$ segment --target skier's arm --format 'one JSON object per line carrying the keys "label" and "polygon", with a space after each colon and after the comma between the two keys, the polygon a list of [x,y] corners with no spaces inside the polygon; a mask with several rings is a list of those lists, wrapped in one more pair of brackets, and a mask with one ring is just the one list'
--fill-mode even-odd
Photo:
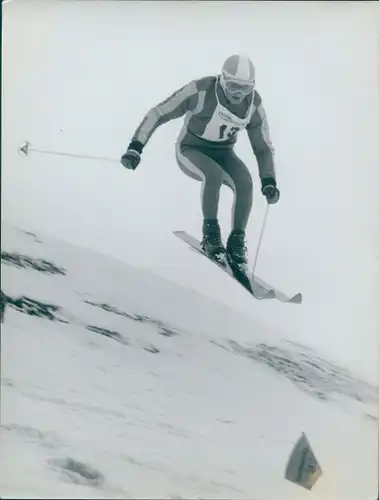
{"label": "skier's arm", "polygon": [[195,108],[197,104],[198,94],[198,89],[195,81],[192,81],[180,89],[175,92],[165,100],[161,102],[149,110],[137,128],[132,138],[132,142],[140,143],[144,147],[155,130],[161,125],[169,121],[183,116],[186,112]]}
{"label": "skier's arm", "polygon": [[276,178],[274,155],[274,149],[271,141],[269,127],[265,110],[262,104],[262,101],[259,95],[256,109],[253,113],[249,124],[246,128],[250,143],[256,157],[258,165],[259,173],[261,180],[269,178],[275,180]]}
{"label": "skier's arm", "polygon": [[274,157],[274,149],[272,145],[266,113],[262,104],[261,98],[258,93],[256,96],[256,108],[247,127],[248,136],[253,150],[257,160],[261,182],[261,191],[270,205],[278,202],[280,196],[280,192],[277,186]]}
{"label": "skier's arm", "polygon": [[137,128],[128,146],[127,151],[121,156],[121,162],[126,168],[135,170],[139,164],[141,160],[142,151],[155,130],[161,125],[169,121],[183,116],[187,111],[195,109],[198,99],[198,89],[196,81],[192,81],[180,89],[175,92],[165,100],[161,102],[149,110]]}

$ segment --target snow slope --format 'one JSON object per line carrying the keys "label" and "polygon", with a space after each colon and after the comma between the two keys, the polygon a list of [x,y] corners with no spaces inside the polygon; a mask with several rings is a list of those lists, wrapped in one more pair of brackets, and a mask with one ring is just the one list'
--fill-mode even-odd
{"label": "snow slope", "polygon": [[[279,334],[195,292],[172,283],[150,272],[42,235],[37,235],[2,224],[2,287],[7,303],[2,329],[1,428],[0,455],[0,497],[51,498],[238,498],[266,500],[352,500],[377,498],[377,389],[304,346],[286,340]],[[284,474],[289,454],[302,432],[308,437],[323,473],[311,491],[286,480]]]}

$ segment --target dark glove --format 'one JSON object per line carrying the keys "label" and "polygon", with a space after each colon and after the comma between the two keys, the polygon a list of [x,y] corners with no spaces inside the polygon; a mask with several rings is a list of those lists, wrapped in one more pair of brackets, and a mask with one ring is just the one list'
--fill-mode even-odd
{"label": "dark glove", "polygon": [[127,151],[122,155],[121,160],[121,164],[126,168],[133,170],[135,170],[139,164],[141,160],[141,156],[143,145],[137,141],[132,141],[129,145]]}
{"label": "dark glove", "polygon": [[267,179],[262,179],[262,186],[261,190],[262,194],[266,197],[267,201],[269,204],[273,204],[277,203],[280,197],[280,192],[276,184],[276,180],[272,178],[265,178]]}

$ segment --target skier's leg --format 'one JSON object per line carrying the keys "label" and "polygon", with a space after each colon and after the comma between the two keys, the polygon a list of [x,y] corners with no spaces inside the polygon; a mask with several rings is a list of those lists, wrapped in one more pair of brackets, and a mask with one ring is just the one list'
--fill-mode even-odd
{"label": "skier's leg", "polygon": [[220,227],[218,221],[218,210],[220,194],[220,190],[224,180],[225,175],[219,164],[202,151],[193,147],[183,147],[177,145],[176,152],[176,156],[179,166],[184,173],[192,178],[202,182],[201,195],[201,202],[203,217],[203,235],[202,246],[206,253],[211,257],[221,261],[225,261],[225,250],[222,243]]}
{"label": "skier's leg", "polygon": [[188,148],[177,148],[176,155],[179,166],[185,174],[193,178],[202,182],[201,195],[201,201],[202,211],[204,219],[217,219],[220,194],[220,190],[223,182],[223,174],[222,170],[218,164],[203,152],[192,147]]}
{"label": "skier's leg", "polygon": [[227,174],[226,179],[227,185],[233,190],[234,196],[234,200],[232,214],[232,230],[245,231],[251,212],[253,200],[253,183],[251,175],[245,163],[237,156],[232,149],[224,154],[220,160],[220,164]]}
{"label": "skier's leg", "polygon": [[252,207],[253,199],[253,184],[251,175],[245,163],[237,157],[232,149],[224,154],[220,162],[226,173],[229,181],[227,183],[234,192],[234,201],[232,213],[232,229],[227,242],[227,251],[230,258],[235,263],[245,272],[247,271],[247,251],[245,243],[246,233],[246,228]]}

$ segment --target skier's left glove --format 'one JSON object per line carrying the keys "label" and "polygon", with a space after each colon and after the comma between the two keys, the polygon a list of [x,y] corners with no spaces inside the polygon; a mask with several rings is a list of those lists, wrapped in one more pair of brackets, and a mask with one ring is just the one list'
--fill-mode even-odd
{"label": "skier's left glove", "polygon": [[262,194],[266,197],[267,201],[269,204],[273,204],[277,203],[280,197],[280,192],[278,188],[277,187],[276,180],[273,178],[264,178],[266,179],[262,179],[262,186],[261,190]]}

